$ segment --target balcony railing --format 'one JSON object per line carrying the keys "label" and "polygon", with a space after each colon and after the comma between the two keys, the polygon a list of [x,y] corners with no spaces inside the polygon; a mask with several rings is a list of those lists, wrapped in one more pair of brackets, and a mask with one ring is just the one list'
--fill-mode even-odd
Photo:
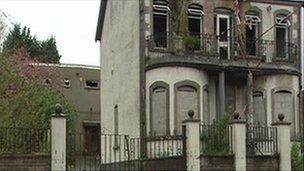
{"label": "balcony railing", "polygon": [[165,52],[170,53],[177,53],[181,52],[185,54],[194,54],[206,57],[214,57],[222,59],[238,59],[242,58],[259,60],[263,62],[283,62],[296,63],[298,56],[298,47],[296,44],[287,42],[278,42],[271,40],[266,40],[260,39],[256,40],[250,39],[241,40],[235,37],[230,37],[226,38],[226,41],[214,35],[194,35],[178,36],[168,33],[152,35],[147,38],[147,40],[149,51]]}

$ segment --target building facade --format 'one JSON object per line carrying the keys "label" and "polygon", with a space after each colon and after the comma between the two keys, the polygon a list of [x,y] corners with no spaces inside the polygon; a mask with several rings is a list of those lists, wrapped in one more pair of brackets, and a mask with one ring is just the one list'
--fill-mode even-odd
{"label": "building facade", "polygon": [[[96,136],[100,133],[100,67],[98,66],[81,65],[73,64],[46,64],[40,63],[37,64],[38,68],[48,71],[48,68],[54,68],[52,72],[59,72],[58,76],[60,77],[59,84],[60,84],[58,88],[68,101],[74,107],[76,111],[76,115],[74,121],[74,126],[75,132],[82,135],[81,140],[82,142],[83,152],[92,153],[99,153],[100,137]],[[48,80],[48,78],[44,78],[51,84],[55,84],[52,80]]]}
{"label": "building facade", "polygon": [[301,78],[301,46],[301,3],[274,0],[270,1],[258,0],[242,1],[218,0],[214,1],[206,0],[141,0],[119,1],[103,0],[101,2],[96,38],[100,42],[101,56],[101,125],[114,133],[127,134],[133,136],[160,135],[168,135],[181,134],[182,121],[187,118],[188,111],[193,109],[195,118],[205,124],[209,124],[225,115],[237,112],[251,125],[262,125],[269,126],[278,119],[278,114],[284,114],[286,120],[292,123],[291,130],[292,135],[296,136],[302,128],[303,114],[300,110]]}

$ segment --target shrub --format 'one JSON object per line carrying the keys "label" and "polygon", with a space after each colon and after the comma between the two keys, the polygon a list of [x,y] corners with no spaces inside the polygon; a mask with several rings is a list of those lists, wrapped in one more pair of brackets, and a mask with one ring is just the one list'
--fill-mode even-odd
{"label": "shrub", "polygon": [[297,171],[304,170],[304,139],[300,140],[299,140],[295,142],[294,143],[291,150],[291,161],[292,169],[293,171]]}

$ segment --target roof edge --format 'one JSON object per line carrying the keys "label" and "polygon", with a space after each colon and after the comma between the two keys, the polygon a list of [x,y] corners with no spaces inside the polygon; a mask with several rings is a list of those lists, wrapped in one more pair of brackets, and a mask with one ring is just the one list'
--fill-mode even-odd
{"label": "roof edge", "polygon": [[105,15],[106,8],[108,0],[101,0],[100,4],[99,13],[98,19],[96,32],[95,37],[95,41],[101,41],[102,32],[104,23]]}

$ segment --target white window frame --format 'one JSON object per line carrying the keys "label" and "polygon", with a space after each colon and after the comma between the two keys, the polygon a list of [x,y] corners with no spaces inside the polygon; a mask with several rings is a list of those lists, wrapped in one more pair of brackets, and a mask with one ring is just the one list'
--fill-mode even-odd
{"label": "white window frame", "polygon": [[276,23],[276,27],[283,28],[287,28],[291,26],[290,20],[285,16],[283,17],[276,17],[276,21],[275,19]]}
{"label": "white window frame", "polygon": [[[85,88],[90,89],[99,89],[100,85],[100,82],[96,80],[85,80],[84,85],[85,83]],[[87,83],[88,81],[95,82],[97,83],[97,87],[88,86]]]}
{"label": "white window frame", "polygon": [[261,20],[258,16],[254,15],[245,15],[245,22],[247,25],[251,23],[252,25],[256,25],[261,22]]}

